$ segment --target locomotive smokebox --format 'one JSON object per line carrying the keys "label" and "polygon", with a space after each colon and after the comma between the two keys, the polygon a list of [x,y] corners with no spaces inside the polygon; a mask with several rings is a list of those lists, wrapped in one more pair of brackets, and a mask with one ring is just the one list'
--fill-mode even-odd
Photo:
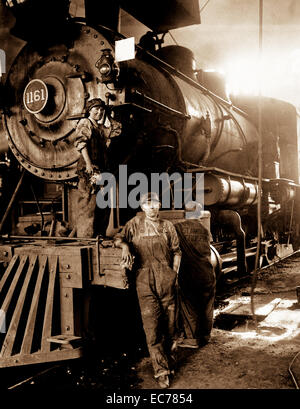
{"label": "locomotive smokebox", "polygon": [[[51,181],[71,179],[76,177],[76,168],[79,154],[74,145],[75,131],[78,121],[85,116],[86,101],[95,97],[106,99],[107,88],[98,82],[99,72],[95,65],[101,54],[101,49],[112,49],[112,45],[95,29],[69,22],[64,35],[65,43],[38,47],[29,41],[20,52],[8,72],[6,83],[7,94],[5,119],[3,123],[8,137],[8,141],[11,151],[23,167],[35,175]],[[118,92],[118,103],[123,94]]]}

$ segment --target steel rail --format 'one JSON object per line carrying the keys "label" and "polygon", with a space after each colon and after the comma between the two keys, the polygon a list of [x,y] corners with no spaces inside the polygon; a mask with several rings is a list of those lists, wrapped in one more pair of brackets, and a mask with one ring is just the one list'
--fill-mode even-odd
{"label": "steel rail", "polygon": [[43,371],[39,372],[36,374],[19,382],[18,383],[11,386],[6,389],[11,390],[12,390],[31,381],[36,378],[57,368],[62,366],[60,365],[56,365],[54,366],[49,368]]}

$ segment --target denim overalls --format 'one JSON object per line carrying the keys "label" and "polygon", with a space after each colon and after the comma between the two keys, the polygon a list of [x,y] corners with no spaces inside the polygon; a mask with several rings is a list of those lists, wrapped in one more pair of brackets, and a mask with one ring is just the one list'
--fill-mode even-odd
{"label": "denim overalls", "polygon": [[136,286],[147,343],[154,370],[154,377],[170,373],[168,358],[171,346],[174,340],[176,328],[175,319],[176,295],[175,283],[176,281],[176,272],[171,268],[172,256],[166,235],[163,226],[158,226],[157,235],[150,236],[146,233],[142,222],[139,227],[137,236],[131,239],[136,253],[139,267],[136,274]]}

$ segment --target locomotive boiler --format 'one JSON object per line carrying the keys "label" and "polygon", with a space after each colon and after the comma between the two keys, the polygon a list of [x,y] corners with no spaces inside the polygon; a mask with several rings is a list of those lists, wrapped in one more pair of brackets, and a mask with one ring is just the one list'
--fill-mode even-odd
{"label": "locomotive boiler", "polygon": [[[75,358],[80,356],[83,327],[84,290],[92,285],[107,286],[122,289],[128,288],[127,272],[120,264],[120,251],[112,246],[110,238],[133,214],[128,210],[112,209],[108,238],[76,239],[76,166],[79,156],[74,144],[76,124],[84,116],[87,100],[101,97],[106,103],[106,115],[115,117],[122,125],[122,134],[111,141],[111,168],[116,172],[120,164],[126,164],[130,172],[178,172],[204,175],[204,209],[199,222],[210,228],[212,240],[212,256],[216,265],[221,258],[224,272],[237,270],[240,275],[252,269],[251,259],[257,246],[257,203],[259,195],[262,201],[262,225],[261,264],[277,258],[297,247],[299,224],[299,191],[297,117],[296,110],[289,104],[264,98],[263,111],[263,192],[258,189],[258,113],[256,100],[240,100],[243,110],[235,107],[225,96],[217,96],[212,84],[207,88],[208,74],[195,70],[193,56],[188,49],[178,46],[154,47],[151,51],[138,45],[135,59],[117,62],[115,56],[115,41],[124,39],[121,35],[107,28],[89,25],[82,21],[68,19],[59,35],[44,42],[37,39],[28,42],[20,51],[10,68],[5,85],[5,104],[2,118],[8,140],[10,161],[2,172],[3,185],[2,198],[3,216],[1,222],[1,272],[0,291],[1,311],[5,312],[7,331],[1,335],[0,367]],[[184,217],[184,210],[171,208],[162,215],[173,220]]]}

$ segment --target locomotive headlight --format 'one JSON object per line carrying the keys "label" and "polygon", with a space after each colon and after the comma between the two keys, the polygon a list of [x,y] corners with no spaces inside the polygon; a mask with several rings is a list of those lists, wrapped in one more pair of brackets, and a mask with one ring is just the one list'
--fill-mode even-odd
{"label": "locomotive headlight", "polygon": [[95,65],[97,69],[98,69],[101,76],[101,82],[106,84],[107,83],[112,83],[116,81],[119,73],[119,70],[110,49],[104,49],[100,58],[96,63]]}
{"label": "locomotive headlight", "polygon": [[104,64],[102,65],[98,68],[101,75],[106,76],[111,72],[111,68],[108,64]]}

